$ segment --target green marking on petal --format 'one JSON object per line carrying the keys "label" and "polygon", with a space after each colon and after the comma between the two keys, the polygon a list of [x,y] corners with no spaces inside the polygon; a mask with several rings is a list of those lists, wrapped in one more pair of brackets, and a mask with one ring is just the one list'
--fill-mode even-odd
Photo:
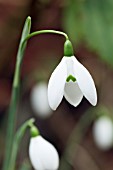
{"label": "green marking on petal", "polygon": [[74,83],[76,80],[76,78],[71,75],[69,75],[66,80],[68,83],[71,79]]}

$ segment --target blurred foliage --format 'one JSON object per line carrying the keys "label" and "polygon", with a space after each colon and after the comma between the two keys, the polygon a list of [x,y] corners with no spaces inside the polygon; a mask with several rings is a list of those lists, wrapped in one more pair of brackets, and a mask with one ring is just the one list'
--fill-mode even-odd
{"label": "blurred foliage", "polygon": [[25,160],[22,164],[20,168],[20,170],[31,170],[31,167],[28,160]]}
{"label": "blurred foliage", "polygon": [[100,57],[100,58],[108,63],[113,67],[113,47],[112,49],[113,43],[113,0],[67,0],[67,5],[65,9],[64,10],[63,23],[64,29],[69,35],[73,42],[75,42],[77,45],[83,41],[87,44],[89,48],[96,52]]}

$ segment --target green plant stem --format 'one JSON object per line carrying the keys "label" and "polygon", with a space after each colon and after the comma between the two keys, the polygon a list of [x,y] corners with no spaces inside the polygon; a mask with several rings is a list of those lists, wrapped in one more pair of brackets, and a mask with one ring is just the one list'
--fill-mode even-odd
{"label": "green plant stem", "polygon": [[31,120],[27,120],[18,130],[15,135],[13,142],[12,151],[10,157],[9,167],[6,169],[10,170],[14,170],[15,168],[16,160],[19,146],[22,139],[28,127],[32,128],[31,127],[32,124],[33,126],[34,120],[35,119],[29,119]]}
{"label": "green plant stem", "polygon": [[97,115],[96,116],[95,112],[92,112],[92,109],[88,109],[90,110],[88,111],[83,115],[74,129],[67,143],[66,148],[62,156],[61,160],[61,164],[59,170],[71,170],[73,164],[72,159],[73,161],[73,155],[75,155],[76,154],[77,144],[81,142],[87,131],[92,122],[96,119]]}
{"label": "green plant stem", "polygon": [[7,167],[9,163],[11,150],[12,149],[12,145],[14,133],[15,121],[16,117],[16,113],[18,104],[19,96],[19,73],[18,69],[20,68],[16,67],[16,69],[15,73],[13,86],[12,91],[11,100],[9,109],[8,114],[8,121],[7,132],[6,141],[5,156],[3,167],[3,170],[7,170],[8,167]]}
{"label": "green plant stem", "polygon": [[22,34],[19,46],[17,55],[15,71],[14,75],[12,91],[11,97],[11,101],[9,106],[8,117],[7,131],[6,138],[5,157],[4,155],[3,169],[2,167],[3,170],[7,170],[9,166],[9,163],[12,150],[12,145],[14,137],[14,133],[16,120],[16,114],[19,98],[19,89],[20,79],[21,65],[25,50],[26,49],[27,41],[23,43],[24,40],[28,35],[30,31],[31,25],[31,19],[30,17],[26,17],[28,18],[26,19],[22,33]]}
{"label": "green plant stem", "polygon": [[34,36],[41,34],[50,33],[63,35],[66,39],[67,41],[69,39],[66,33],[60,31],[52,30],[39,30],[41,31],[37,31],[29,34],[24,41],[25,41],[33,37]]}

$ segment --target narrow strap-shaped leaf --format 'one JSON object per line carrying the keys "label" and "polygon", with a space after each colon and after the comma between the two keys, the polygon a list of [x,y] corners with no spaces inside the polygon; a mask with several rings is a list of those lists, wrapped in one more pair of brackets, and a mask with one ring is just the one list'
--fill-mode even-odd
{"label": "narrow strap-shaped leaf", "polygon": [[12,150],[12,146],[14,135],[14,131],[16,116],[16,112],[19,99],[19,88],[20,76],[21,68],[21,64],[25,50],[27,42],[27,41],[23,44],[24,39],[29,35],[30,31],[31,24],[31,20],[30,17],[28,17],[25,22],[25,23],[22,34],[19,47],[17,55],[16,65],[15,70],[13,84],[12,92],[11,96],[11,100],[8,113],[8,121],[7,132],[6,141],[5,156],[3,166],[3,170],[7,170],[7,167],[9,167],[9,163],[10,157]]}

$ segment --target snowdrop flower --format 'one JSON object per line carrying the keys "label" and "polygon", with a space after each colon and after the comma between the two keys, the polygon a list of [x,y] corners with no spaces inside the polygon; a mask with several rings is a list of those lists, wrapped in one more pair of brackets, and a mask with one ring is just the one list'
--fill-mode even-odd
{"label": "snowdrop flower", "polygon": [[41,82],[37,84],[32,88],[30,97],[31,101],[32,110],[33,109],[35,114],[42,118],[46,118],[52,114],[52,111],[49,105],[47,95],[47,84],[45,82]]}
{"label": "snowdrop flower", "polygon": [[103,116],[101,117],[94,123],[93,132],[94,139],[98,147],[103,150],[107,150],[111,148],[113,145],[113,124],[112,120],[108,117],[107,116]]}
{"label": "snowdrop flower", "polygon": [[31,138],[29,148],[29,156],[32,164],[35,170],[57,170],[59,166],[59,157],[57,151],[53,145],[47,141],[42,137],[39,135],[40,136],[33,137]]}
{"label": "snowdrop flower", "polygon": [[79,62],[73,54],[73,50],[71,42],[68,40],[67,40],[64,45],[64,56],[59,64],[53,72],[49,80],[48,87],[48,98],[50,107],[54,110],[58,107],[62,100],[63,96],[64,96],[69,103],[74,106],[78,106],[84,96],[93,106],[95,106],[97,102],[97,94],[94,82],[90,74],[86,68]]}

